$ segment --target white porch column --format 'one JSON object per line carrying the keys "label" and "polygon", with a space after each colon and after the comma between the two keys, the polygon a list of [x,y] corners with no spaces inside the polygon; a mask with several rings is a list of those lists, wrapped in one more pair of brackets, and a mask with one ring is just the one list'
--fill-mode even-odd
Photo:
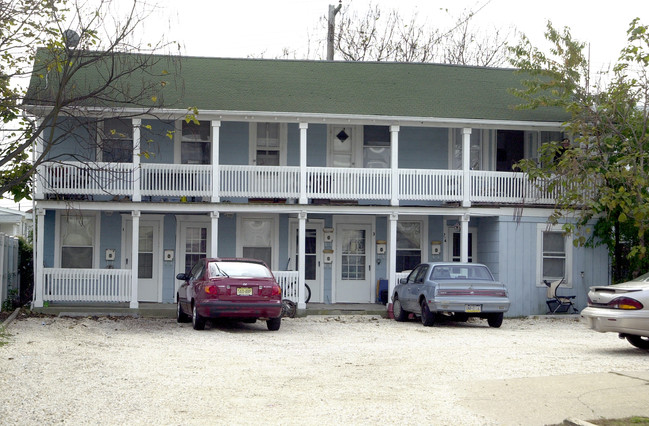
{"label": "white porch column", "polygon": [[388,226],[388,272],[389,276],[388,283],[388,304],[389,302],[396,284],[396,257],[397,235],[397,230],[398,214],[394,212],[390,214]]}
{"label": "white porch column", "polygon": [[140,143],[141,135],[140,129],[141,123],[141,119],[132,119],[133,133],[133,193],[132,202],[141,202],[141,175],[140,162],[141,147]]}
{"label": "white porch column", "polygon": [[400,129],[400,125],[394,125],[390,126],[391,142],[390,149],[391,147],[391,164],[390,162],[391,170],[391,205],[395,206],[399,206],[399,193],[398,195],[399,187],[399,177],[398,173],[399,169],[398,164],[398,150],[399,146],[398,141],[398,134]]}
{"label": "white porch column", "polygon": [[220,138],[220,130],[221,122],[217,120],[211,120],[212,132],[212,150],[211,154],[212,176],[212,183],[211,202],[215,203],[220,202],[220,169],[219,160]]}
{"label": "white porch column", "polygon": [[461,249],[461,259],[460,257],[461,262],[468,262],[468,253],[469,249],[468,244],[469,225],[470,215],[467,213],[460,217],[461,225],[460,245]]}
{"label": "white porch column", "polygon": [[298,309],[306,309],[305,296],[305,231],[307,215],[305,211],[301,211],[298,216],[299,220],[298,229],[298,284],[299,290]]}
{"label": "white porch column", "polygon": [[306,193],[307,183],[307,135],[308,123],[299,123],[300,133],[300,189],[299,204],[307,204],[308,201]]}
{"label": "white porch column", "polygon": [[[43,166],[37,166],[35,175],[33,180],[34,190],[34,199],[38,200],[44,198],[44,181]],[[41,133],[34,141],[33,161],[34,163],[41,157],[44,148],[42,135]],[[38,119],[36,124],[38,128],[42,125],[43,121],[42,119]]]}
{"label": "white porch column", "polygon": [[463,133],[462,148],[462,160],[463,182],[463,194],[462,207],[471,207],[470,196],[470,137],[472,130],[471,128],[463,128],[462,135]]}
{"label": "white porch column", "polygon": [[211,227],[210,246],[210,250],[209,257],[218,257],[218,224],[220,215],[219,212],[210,212],[211,222]]}
{"label": "white porch column", "polygon": [[37,223],[36,248],[33,254],[34,260],[34,282],[35,286],[34,291],[34,307],[38,308],[43,307],[44,268],[43,262],[44,240],[44,235],[45,227],[44,223],[45,213],[45,209],[36,209]]}
{"label": "white porch column", "polygon": [[140,211],[133,211],[132,214],[131,247],[131,271],[132,289],[130,305],[130,309],[137,309],[139,305],[138,300],[138,285],[139,287],[138,279],[139,257],[139,233]]}

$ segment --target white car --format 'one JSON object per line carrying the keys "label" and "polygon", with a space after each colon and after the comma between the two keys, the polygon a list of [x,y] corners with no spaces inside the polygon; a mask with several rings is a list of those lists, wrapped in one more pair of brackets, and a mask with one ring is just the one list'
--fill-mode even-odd
{"label": "white car", "polygon": [[643,349],[649,349],[649,272],[632,280],[624,283],[607,286],[591,286],[588,295],[588,306],[580,313],[588,322],[589,327],[599,332],[612,332],[619,333],[619,337],[626,340],[634,346]]}

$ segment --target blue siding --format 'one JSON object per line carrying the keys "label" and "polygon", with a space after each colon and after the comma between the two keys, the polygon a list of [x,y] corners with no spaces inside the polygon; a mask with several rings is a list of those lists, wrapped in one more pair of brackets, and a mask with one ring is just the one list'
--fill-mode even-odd
{"label": "blue siding", "polygon": [[[173,132],[175,128],[174,121],[147,120],[143,120],[141,134],[141,152],[149,154],[147,159],[147,155],[141,155],[141,163],[151,163],[174,164],[174,144],[173,133],[171,138],[167,137],[167,132]],[[151,126],[151,129],[148,129],[143,126]]]}
{"label": "blue siding", "polygon": [[443,261],[443,244],[444,236],[443,221],[443,217],[439,216],[428,216],[428,239],[424,241],[424,244],[430,244],[431,241],[442,241],[442,250],[439,255],[432,255],[429,245],[429,261]]}
{"label": "blue siding", "polygon": [[249,123],[225,121],[221,123],[219,139],[219,155],[221,164],[236,165],[249,165]]}
{"label": "blue siding", "polygon": [[59,119],[54,132],[54,141],[47,156],[50,159],[58,161],[73,161],[94,160],[96,156],[97,143],[96,142],[96,133],[89,130],[87,123],[82,120],[69,118]]}
{"label": "blue siding", "polygon": [[[115,269],[120,269],[122,264],[121,241],[122,231],[121,233],[122,216],[118,213],[111,213],[109,217],[104,211],[100,216],[100,223],[99,268],[102,269],[108,268]],[[105,256],[105,249],[115,249],[116,252],[115,261],[106,261]]]}
{"label": "blue siding", "polygon": [[399,168],[411,169],[415,168],[438,169],[446,169],[448,162],[448,129],[438,128],[400,127],[399,136]]}
{"label": "blue siding", "polygon": [[312,167],[325,167],[327,159],[327,126],[323,124],[310,124],[307,133],[307,166]]}
{"label": "blue siding", "polygon": [[[173,303],[174,301],[176,280],[175,261],[170,261],[162,260],[162,301],[165,303]],[[167,214],[164,218],[163,225],[164,231],[162,244],[163,250],[175,250],[176,246],[176,220],[175,215]]]}
{"label": "blue siding", "polygon": [[219,217],[218,224],[218,233],[219,237],[218,250],[218,255],[221,257],[236,257],[236,218],[234,215],[228,216],[223,214]]}
{"label": "blue siding", "polygon": [[44,220],[44,236],[43,259],[44,267],[54,267],[55,239],[55,234],[56,212],[53,210],[46,210]]}

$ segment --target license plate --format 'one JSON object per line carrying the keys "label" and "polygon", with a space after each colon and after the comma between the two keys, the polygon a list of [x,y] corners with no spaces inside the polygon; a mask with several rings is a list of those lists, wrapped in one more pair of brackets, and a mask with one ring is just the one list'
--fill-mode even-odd
{"label": "license plate", "polygon": [[481,311],[481,305],[465,305],[465,312],[468,313],[480,313]]}
{"label": "license plate", "polygon": [[252,287],[238,287],[237,290],[237,295],[240,296],[250,296],[253,294]]}

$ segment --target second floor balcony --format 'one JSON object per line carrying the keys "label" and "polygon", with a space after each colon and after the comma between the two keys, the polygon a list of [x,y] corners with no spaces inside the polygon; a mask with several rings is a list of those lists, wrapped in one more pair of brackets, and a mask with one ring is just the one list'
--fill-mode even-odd
{"label": "second floor balcony", "polygon": [[204,165],[109,163],[83,163],[73,161],[45,163],[40,169],[36,198],[83,199],[100,199],[104,197],[126,197],[135,202],[161,201],[216,202],[231,200],[243,202],[250,200],[285,200],[302,204],[332,201],[361,201],[369,204],[373,203],[399,205],[404,202],[415,203],[462,203],[465,207],[473,203],[547,205],[553,204],[557,194],[542,190],[523,173],[488,171],[429,169],[378,169],[356,168],[237,165]]}

